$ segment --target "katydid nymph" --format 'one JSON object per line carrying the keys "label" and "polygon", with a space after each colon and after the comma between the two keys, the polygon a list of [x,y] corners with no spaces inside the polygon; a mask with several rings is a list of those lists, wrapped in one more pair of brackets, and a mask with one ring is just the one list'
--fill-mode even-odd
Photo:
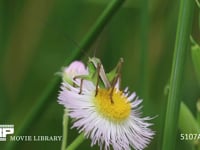
{"label": "katydid nymph", "polygon": [[95,97],[98,93],[98,87],[102,87],[107,89],[111,89],[110,96],[111,101],[113,104],[113,100],[112,97],[115,86],[118,81],[120,85],[121,71],[121,69],[123,61],[123,57],[122,59],[121,57],[117,65],[113,70],[106,74],[106,73],[100,59],[95,57],[91,57],[93,58],[89,58],[88,63],[88,70],[89,74],[87,75],[79,75],[74,77],[74,81],[75,80],[79,78],[81,79],[80,88],[80,90],[79,94],[83,93],[82,92],[82,88],[83,80],[88,80],[94,82],[92,83],[96,83],[96,90]]}

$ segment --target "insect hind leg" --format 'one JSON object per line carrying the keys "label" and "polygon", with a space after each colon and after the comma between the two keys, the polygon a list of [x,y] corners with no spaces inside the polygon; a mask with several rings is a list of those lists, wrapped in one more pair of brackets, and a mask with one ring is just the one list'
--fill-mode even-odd
{"label": "insect hind leg", "polygon": [[121,71],[122,65],[124,61],[123,58],[120,58],[120,60],[116,67],[116,74],[117,74],[114,78],[111,84],[111,87],[110,98],[112,105],[114,103],[113,99],[112,95],[113,96],[114,89],[116,84],[118,83],[116,82],[119,82],[119,86],[120,88],[121,75]]}
{"label": "insect hind leg", "polygon": [[96,88],[95,96],[97,96],[98,92],[98,87],[99,83],[100,75],[101,64],[99,62],[97,65],[97,75]]}

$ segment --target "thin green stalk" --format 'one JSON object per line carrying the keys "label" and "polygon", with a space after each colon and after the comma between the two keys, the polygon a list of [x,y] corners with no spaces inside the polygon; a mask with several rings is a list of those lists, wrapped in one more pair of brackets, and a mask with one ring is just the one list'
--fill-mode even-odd
{"label": "thin green stalk", "polygon": [[61,150],[65,150],[67,144],[68,130],[68,120],[69,122],[68,112],[69,111],[65,110],[63,116],[63,134],[62,143]]}
{"label": "thin green stalk", "polygon": [[[93,43],[101,32],[105,26],[111,19],[123,3],[126,0],[112,0],[105,9],[100,16],[96,21],[94,25],[91,29],[89,33],[88,33],[80,44],[80,48],[86,50],[84,49],[88,49],[91,45],[91,43]],[[84,51],[82,51],[77,54],[77,53],[75,54],[79,57],[83,55],[84,55]]]}
{"label": "thin green stalk", "polygon": [[193,15],[193,11],[194,1],[192,0],[181,0],[179,14],[177,31],[176,36],[176,41],[175,45],[173,61],[171,74],[170,83],[169,94],[168,96],[167,109],[165,121],[163,140],[162,146],[162,150],[175,150],[175,146],[177,130],[178,117],[179,113],[180,104],[181,96],[180,98],[181,92],[181,85],[183,78],[184,67],[184,63],[186,58],[186,52],[189,41],[189,37],[191,29]]}
{"label": "thin green stalk", "polygon": [[83,134],[81,134],[69,145],[70,146],[65,149],[67,150],[75,150],[85,139]]}
{"label": "thin green stalk", "polygon": [[[126,0],[112,0],[105,9],[97,20],[94,25],[88,33],[84,38],[80,45],[69,58],[65,61],[64,65],[68,65],[69,63],[75,59],[79,59],[88,50],[90,45],[95,41],[100,33],[104,28],[105,26],[111,19],[123,3]],[[47,86],[47,87],[39,98],[36,103],[27,115],[24,120],[19,127],[15,134],[17,136],[22,135],[27,132],[27,130],[31,128],[31,127],[41,115],[44,110],[45,110],[52,99],[52,97],[57,90],[58,86],[61,81],[60,77],[56,76],[55,76]],[[8,142],[6,146],[7,150],[11,150],[12,149],[16,146],[16,142]]]}
{"label": "thin green stalk", "polygon": [[[19,127],[15,133],[16,136],[19,136],[25,134],[33,125],[33,124],[37,122],[36,120],[38,120],[43,112],[47,109],[51,101],[55,94],[58,88],[59,88],[59,84],[61,81],[60,77],[55,76],[50,82],[39,98],[36,103],[30,111],[26,116],[24,120]],[[15,147],[17,142],[7,142],[6,149],[9,150],[13,150]]]}
{"label": "thin green stalk", "polygon": [[141,0],[141,6],[140,4],[141,11],[141,23],[140,29],[141,37],[140,44],[141,48],[140,53],[140,69],[141,67],[140,76],[140,88],[141,94],[145,100],[145,102],[147,102],[148,94],[148,37],[149,31],[148,27],[149,25],[148,4],[148,0]]}

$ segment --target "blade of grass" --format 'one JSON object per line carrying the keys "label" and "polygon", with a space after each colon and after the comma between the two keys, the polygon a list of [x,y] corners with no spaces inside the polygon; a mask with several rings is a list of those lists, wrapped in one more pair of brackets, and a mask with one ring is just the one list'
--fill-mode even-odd
{"label": "blade of grass", "polygon": [[69,147],[66,148],[66,150],[75,150],[85,139],[84,135],[83,134],[82,132],[69,146]]}
{"label": "blade of grass", "polygon": [[[65,61],[64,65],[68,65],[69,63],[75,59],[78,59],[82,57],[80,56],[84,56],[84,53],[88,50],[90,46],[96,39],[100,33],[101,33],[105,26],[110,20],[120,7],[123,3],[126,0],[112,0],[105,9],[97,20],[94,25],[88,33],[84,38],[79,47],[74,51],[70,58],[69,58]],[[39,98],[36,103],[27,115],[17,131],[16,132],[15,136],[23,135],[27,130],[31,128],[31,127],[41,115],[42,113],[47,107],[50,102],[52,95],[57,91],[58,87],[58,86],[61,81],[60,77],[56,76],[55,76],[47,86],[47,87]],[[5,149],[9,150],[14,149],[16,145],[16,142],[8,142]]]}
{"label": "blade of grass", "polygon": [[170,82],[170,86],[167,105],[167,109],[165,121],[164,133],[163,137],[162,150],[175,150],[175,146],[177,130],[178,119],[180,104],[181,96],[180,98],[181,90],[181,85],[183,77],[184,68],[184,64],[186,56],[186,52],[189,41],[189,37],[191,29],[193,14],[194,1],[192,0],[181,0],[180,2],[180,6],[178,22],[176,37],[176,41],[175,45],[173,61],[171,75]]}

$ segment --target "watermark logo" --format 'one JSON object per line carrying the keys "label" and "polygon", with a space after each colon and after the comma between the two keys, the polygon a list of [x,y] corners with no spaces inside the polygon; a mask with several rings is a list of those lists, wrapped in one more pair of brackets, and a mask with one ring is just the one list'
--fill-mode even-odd
{"label": "watermark logo", "polygon": [[7,135],[12,134],[14,134],[14,125],[0,125],[0,141],[6,141],[6,139]]}
{"label": "watermark logo", "polygon": [[[53,136],[47,135],[49,136],[43,135],[38,136],[32,135],[25,136],[23,135],[15,136],[11,134],[14,134],[14,125],[1,125],[0,123],[0,142],[3,141],[15,141],[17,142],[22,141],[27,142],[31,141],[38,142],[57,142],[62,141],[62,136]],[[9,137],[8,139],[8,135],[10,135]]]}

